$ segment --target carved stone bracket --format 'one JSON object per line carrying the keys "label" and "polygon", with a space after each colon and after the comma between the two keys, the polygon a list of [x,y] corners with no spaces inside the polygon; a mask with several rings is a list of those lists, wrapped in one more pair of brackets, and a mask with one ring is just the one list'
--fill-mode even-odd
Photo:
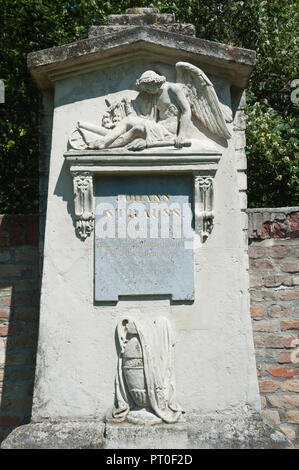
{"label": "carved stone bracket", "polygon": [[94,228],[94,220],[95,218],[93,210],[93,178],[92,173],[85,171],[72,171],[71,173],[73,177],[74,201],[74,207],[76,223],[76,231],[79,237],[84,240],[91,234]]}
{"label": "carved stone bracket", "polygon": [[214,179],[213,176],[209,175],[202,176],[198,174],[195,174],[194,188],[195,194],[195,230],[201,234],[203,240],[206,240],[211,233],[213,228],[213,221],[214,217],[213,206],[214,193],[213,182]]}

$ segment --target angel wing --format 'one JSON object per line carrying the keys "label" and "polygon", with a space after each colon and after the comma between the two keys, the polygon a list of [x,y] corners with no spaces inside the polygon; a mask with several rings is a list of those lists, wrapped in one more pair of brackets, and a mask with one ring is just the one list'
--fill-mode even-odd
{"label": "angel wing", "polygon": [[232,122],[232,114],[230,108],[224,104],[220,103],[215,91],[214,86],[202,70],[189,63],[183,62],[179,62],[175,64],[176,72],[176,83],[185,84],[186,96],[190,104],[192,113],[201,124],[212,133],[226,139],[230,139],[231,135],[227,127],[226,122]]}

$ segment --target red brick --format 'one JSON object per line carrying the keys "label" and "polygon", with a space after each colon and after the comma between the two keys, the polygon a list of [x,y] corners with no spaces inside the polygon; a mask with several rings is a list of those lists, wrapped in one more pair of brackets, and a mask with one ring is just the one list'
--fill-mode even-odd
{"label": "red brick", "polygon": [[37,335],[30,335],[28,336],[13,336],[10,340],[10,347],[15,348],[31,348],[36,346],[37,340]]}
{"label": "red brick", "polygon": [[289,262],[291,263],[284,263],[281,268],[282,271],[284,272],[295,273],[299,271],[299,263],[293,263]]}
{"label": "red brick", "polygon": [[261,239],[266,239],[271,238],[271,224],[268,222],[264,222],[261,228]]}
{"label": "red brick", "polygon": [[5,387],[5,396],[8,397],[14,397],[14,399],[17,397],[23,397],[29,394],[28,393],[28,392],[32,387],[27,384],[21,383],[10,383],[6,382]]}
{"label": "red brick", "polygon": [[28,360],[26,354],[20,353],[12,353],[6,355],[6,366],[23,366],[27,364],[28,364]]}
{"label": "red brick", "polygon": [[12,302],[12,306],[30,306],[32,302],[32,294],[30,293],[25,293],[21,292],[23,293],[15,293],[13,296]]}
{"label": "red brick", "polygon": [[6,372],[6,376],[7,380],[15,381],[32,380],[34,379],[35,367],[33,366],[25,366],[27,367],[22,366],[24,367],[19,367],[7,368]]}
{"label": "red brick", "polygon": [[11,426],[18,425],[20,422],[20,417],[18,416],[0,416],[0,426]]}
{"label": "red brick", "polygon": [[293,395],[281,395],[269,396],[268,394],[268,398],[267,396],[269,402],[272,407],[281,407],[289,409],[294,409],[299,408],[299,396]]}
{"label": "red brick", "polygon": [[262,258],[266,256],[267,254],[267,250],[266,248],[261,246],[251,245],[248,249],[248,254],[250,258]]}
{"label": "red brick", "polygon": [[15,260],[17,263],[20,262],[24,262],[28,261],[29,262],[33,262],[37,263],[38,261],[39,255],[38,248],[34,247],[23,246],[15,250]]}
{"label": "red brick", "polygon": [[259,271],[261,272],[269,270],[274,268],[273,267],[272,262],[269,260],[263,260],[259,261],[255,261],[251,262],[251,269],[254,271]]}
{"label": "red brick", "polygon": [[290,286],[292,286],[292,277],[286,274],[282,275],[272,274],[274,275],[264,276],[263,278],[264,286],[267,287],[277,287],[281,285]]}
{"label": "red brick", "polygon": [[261,276],[257,276],[250,273],[250,288],[259,287],[263,286],[263,280]]}
{"label": "red brick", "polygon": [[7,336],[8,334],[9,327],[9,323],[7,322],[0,324],[0,336]]}
{"label": "red brick", "polygon": [[281,312],[281,306],[277,305],[273,305],[269,308],[268,313],[270,317],[279,317]]}
{"label": "red brick", "polygon": [[21,276],[21,271],[19,266],[12,265],[8,264],[1,264],[0,267],[0,277],[7,279],[8,279]]}
{"label": "red brick", "polygon": [[11,397],[5,396],[4,398],[3,396],[1,407],[2,405],[2,410],[5,412],[10,412],[10,410],[14,410],[15,413],[24,413],[24,410],[30,410],[32,405],[32,397],[30,398],[24,398],[18,397],[18,399],[17,400]]}
{"label": "red brick", "polygon": [[281,353],[280,351],[278,362],[281,363],[287,363],[292,362],[291,359],[291,355],[293,351],[282,351]]}
{"label": "red brick", "polygon": [[34,365],[36,364],[36,352],[32,352],[34,353],[29,354],[29,364],[33,366]]}
{"label": "red brick", "polygon": [[292,441],[296,439],[296,432],[291,428],[284,426],[280,426],[280,428],[288,438]]}
{"label": "red brick", "polygon": [[40,304],[40,294],[39,292],[37,293],[33,296],[32,301],[33,305],[38,307]]}
{"label": "red brick", "polygon": [[0,349],[6,349],[7,345],[7,337],[0,337]]}
{"label": "red brick", "polygon": [[294,424],[299,424],[299,411],[288,411],[284,413],[284,415],[287,421]]}
{"label": "red brick", "polygon": [[289,217],[290,223],[290,231],[293,232],[298,232],[298,236],[299,234],[299,212],[294,212],[296,213],[291,213]]}
{"label": "red brick", "polygon": [[253,302],[256,302],[265,300],[268,301],[275,301],[276,299],[276,293],[275,291],[271,289],[266,289],[268,290],[251,290],[250,294],[252,303]]}
{"label": "red brick", "polygon": [[274,366],[270,366],[266,368],[266,371],[270,373],[272,376],[277,377],[292,377],[296,375],[297,373],[297,369],[292,367],[282,367]]}
{"label": "red brick", "polygon": [[297,336],[283,337],[285,336],[275,335],[269,335],[266,339],[265,337],[264,343],[266,347],[275,348],[292,348],[296,347],[299,343]]}
{"label": "red brick", "polygon": [[37,216],[33,218],[28,218],[26,221],[26,244],[36,246],[38,245],[39,237],[38,220]]}
{"label": "red brick", "polygon": [[256,347],[263,346],[263,338],[261,337],[254,337],[254,346]]}
{"label": "red brick", "polygon": [[9,307],[11,306],[12,297],[11,294],[10,295],[6,295],[3,299],[4,306]]}
{"label": "red brick", "polygon": [[289,249],[287,246],[283,246],[279,245],[277,246],[273,246],[268,248],[268,254],[273,258],[283,258],[287,256],[289,251]]}
{"label": "red brick", "polygon": [[18,280],[14,282],[14,290],[15,292],[32,291],[37,290],[39,287],[39,281],[37,280]]}
{"label": "red brick", "polygon": [[291,336],[287,338],[284,338],[283,340],[284,346],[287,348],[292,348],[296,347],[299,343],[298,337],[296,336]]}
{"label": "red brick", "polygon": [[273,238],[275,239],[282,238],[286,238],[287,234],[287,228],[285,224],[277,221],[276,221],[272,224]]}
{"label": "red brick", "polygon": [[8,320],[10,317],[10,310],[8,309],[0,309],[0,320]]}
{"label": "red brick", "polygon": [[32,321],[36,321],[39,317],[39,313],[37,308],[35,307],[15,307],[13,313],[14,320]]}
{"label": "red brick", "polygon": [[264,381],[259,381],[259,389],[260,393],[274,392],[278,390],[279,385],[278,382],[271,380],[262,380]]}
{"label": "red brick", "polygon": [[262,317],[264,314],[264,309],[263,305],[254,305],[250,307],[251,317],[255,318],[256,317]]}
{"label": "red brick", "polygon": [[261,407],[262,409],[265,408],[266,404],[266,398],[262,396],[260,397],[261,403]]}
{"label": "red brick", "polygon": [[295,350],[294,349],[291,353],[291,361],[294,365],[295,364],[299,363],[299,349]]}
{"label": "red brick", "polygon": [[269,419],[275,424],[279,424],[280,423],[280,419],[279,414],[277,411],[267,410],[263,410],[262,413],[265,416]]}
{"label": "red brick", "polygon": [[289,316],[294,314],[294,307],[290,306],[281,306],[282,315],[285,316]]}
{"label": "red brick", "polygon": [[20,334],[23,330],[23,329],[22,325],[16,322],[3,322],[5,323],[0,323],[0,336],[5,336],[9,335]]}
{"label": "red brick", "polygon": [[295,392],[299,392],[299,379],[289,379],[291,380],[286,380],[282,382],[280,382],[280,386],[283,391]]}
{"label": "red brick", "polygon": [[34,385],[33,383],[27,386],[26,394],[30,396],[28,397],[32,397],[33,395],[34,389]]}
{"label": "red brick", "polygon": [[281,330],[283,331],[288,330],[299,329],[299,320],[293,320],[291,321],[281,321]]}
{"label": "red brick", "polygon": [[24,244],[24,228],[23,224],[22,217],[14,216],[2,216],[0,222],[0,246],[18,246]]}
{"label": "red brick", "polygon": [[262,320],[258,321],[253,321],[252,324],[253,331],[268,332],[274,332],[278,330],[279,326],[279,321],[277,320]]}
{"label": "red brick", "polygon": [[299,298],[299,290],[288,290],[280,294],[280,299],[283,300],[297,300],[295,299]]}

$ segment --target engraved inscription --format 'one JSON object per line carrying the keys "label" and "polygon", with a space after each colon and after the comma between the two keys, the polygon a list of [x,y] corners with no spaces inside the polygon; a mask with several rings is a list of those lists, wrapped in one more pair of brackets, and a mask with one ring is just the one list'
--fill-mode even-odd
{"label": "engraved inscription", "polygon": [[[121,296],[156,295],[168,295],[174,300],[193,300],[194,293],[193,280],[193,253],[191,241],[193,236],[192,221],[192,180],[187,177],[155,177],[150,180],[146,177],[117,177],[105,178],[105,182],[99,181],[96,187],[95,287],[95,301],[115,301]],[[169,187],[170,191],[154,191],[161,186]],[[107,188],[110,181],[110,192]],[[143,184],[145,191],[141,193]],[[151,191],[146,189],[150,186]]]}

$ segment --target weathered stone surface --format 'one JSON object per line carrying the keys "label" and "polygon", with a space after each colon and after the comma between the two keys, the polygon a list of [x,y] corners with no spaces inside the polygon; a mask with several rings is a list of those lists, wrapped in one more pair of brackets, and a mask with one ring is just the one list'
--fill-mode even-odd
{"label": "weathered stone surface", "polygon": [[129,15],[136,14],[151,14],[160,13],[159,9],[155,7],[132,7],[134,8],[129,8],[125,10],[125,14]]}
{"label": "weathered stone surface", "polygon": [[142,13],[138,14],[136,9],[136,13],[130,14],[117,14],[108,16],[108,25],[148,25],[152,24],[157,23],[165,24],[174,23],[175,19],[175,14],[164,14],[158,13],[151,11],[145,11],[145,8]]}
{"label": "weathered stone surface", "polygon": [[[186,24],[178,23],[169,23],[167,24],[160,23],[156,24],[152,24],[151,27],[171,32],[188,36],[195,37],[196,33],[195,28],[193,24],[185,23]],[[111,25],[108,26],[104,25],[99,26],[95,25],[90,27],[88,33],[88,37],[93,37],[108,34],[112,34],[135,27],[134,25],[117,25],[119,26]]]}
{"label": "weathered stone surface", "polygon": [[2,443],[1,449],[141,449],[280,449],[289,449],[292,445],[290,440],[275,424],[259,413],[253,413],[249,410],[243,409],[236,409],[217,413],[189,415],[186,421],[173,424],[137,425],[127,423],[111,424],[105,424],[99,421],[70,421],[33,423],[16,428]]}
{"label": "weathered stone surface", "polygon": [[100,60],[101,66],[105,65],[105,60],[109,58],[111,65],[111,56],[117,55],[118,64],[122,56],[127,62],[137,54],[143,58],[152,54],[160,60],[164,57],[176,61],[179,53],[180,60],[202,62],[206,71],[213,70],[228,76],[232,84],[242,88],[246,86],[250,74],[255,64],[256,55],[254,51],[235,47],[214,42],[190,37],[167,31],[163,31],[151,26],[136,26],[113,34],[93,37],[61,46],[30,53],[28,57],[28,66],[39,87],[45,89],[53,87],[54,76],[49,76],[55,69],[55,76],[58,77],[57,73],[64,73],[63,77],[84,73],[86,66],[89,70],[93,63],[97,69]]}
{"label": "weathered stone surface", "polygon": [[298,205],[293,207],[273,208],[264,208],[246,209],[249,217],[249,239],[270,239],[274,238],[281,239],[289,237],[294,238],[298,235],[292,221],[298,213],[299,209]]}
{"label": "weathered stone surface", "polygon": [[126,10],[126,14],[116,15],[108,15],[108,26],[91,26],[89,30],[88,36],[91,37],[103,34],[111,34],[135,26],[152,26],[156,28],[172,32],[191,36],[195,36],[195,27],[191,24],[187,24],[175,23],[175,14],[161,14],[157,8],[131,8]]}
{"label": "weathered stone surface", "polygon": [[2,442],[1,449],[92,449],[99,449],[104,447],[104,422],[95,421],[70,421],[55,423],[48,422],[38,423],[33,423],[18,427]]}
{"label": "weathered stone surface", "polygon": [[266,417],[262,418],[261,414],[257,413],[253,413],[248,410],[244,409],[231,412],[215,413],[207,415],[193,415],[191,420],[189,420],[188,432],[189,446],[196,449],[277,449],[281,448],[286,449],[291,448],[291,442],[272,422],[268,421]]}
{"label": "weathered stone surface", "polygon": [[136,425],[126,423],[122,424],[106,424],[105,434],[106,438],[105,448],[112,449],[140,449],[144,448],[149,449],[172,449],[179,448],[183,449],[188,447],[187,427],[186,423],[166,424],[157,424],[152,426]]}

